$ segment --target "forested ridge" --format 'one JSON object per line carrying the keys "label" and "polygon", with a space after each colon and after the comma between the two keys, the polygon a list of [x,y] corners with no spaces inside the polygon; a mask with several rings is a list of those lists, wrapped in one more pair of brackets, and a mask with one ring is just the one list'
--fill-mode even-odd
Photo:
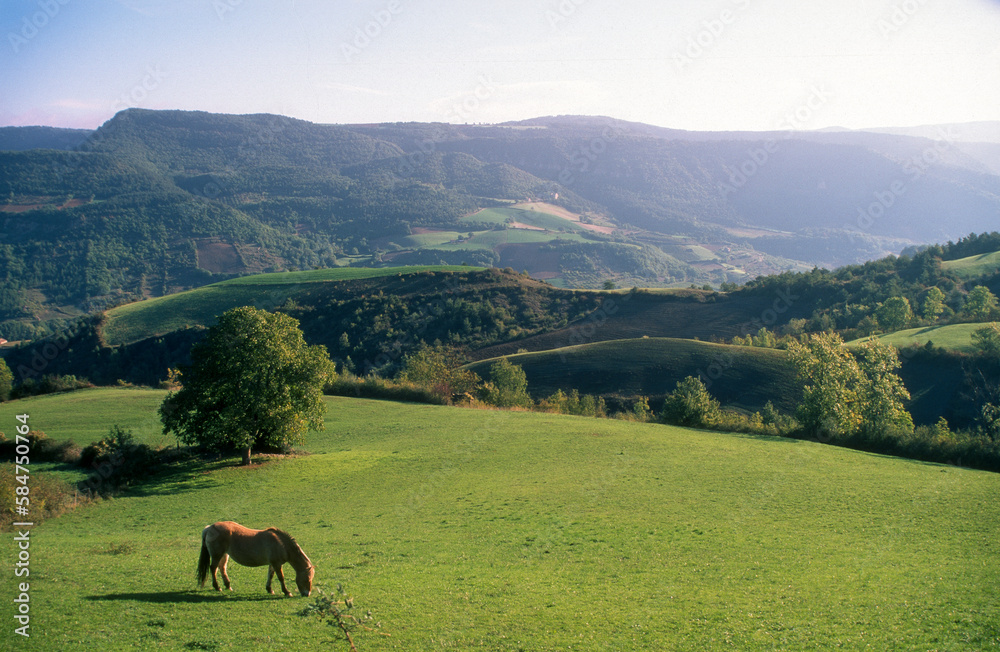
{"label": "forested ridge", "polygon": [[[0,220],[0,335],[9,340],[29,339],[54,332],[77,316],[126,302],[164,295],[237,275],[338,265],[473,264],[523,269],[567,287],[705,285],[737,284],[782,269],[830,267],[928,241],[946,225],[963,233],[982,230],[1000,207],[1000,180],[947,151],[918,177],[908,176],[906,158],[941,145],[925,139],[883,135],[805,136],[681,132],[603,118],[552,118],[502,125],[385,124],[381,125],[321,125],[274,115],[220,115],[201,112],[129,109],[94,131],[5,127],[0,136]],[[545,202],[581,221],[517,226],[515,217],[484,222],[477,218],[479,208],[504,210],[524,201]],[[858,207],[867,212],[901,178],[907,191],[878,209],[878,219],[858,221]],[[434,241],[419,240],[426,234],[452,234]],[[850,315],[831,317],[849,325]]]}

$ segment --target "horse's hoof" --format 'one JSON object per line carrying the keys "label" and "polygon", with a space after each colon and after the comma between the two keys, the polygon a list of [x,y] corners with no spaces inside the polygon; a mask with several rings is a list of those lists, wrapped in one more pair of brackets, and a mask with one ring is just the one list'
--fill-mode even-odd
{"label": "horse's hoof", "polygon": [[292,595],[290,592],[285,592],[284,595],[289,598],[293,596]]}

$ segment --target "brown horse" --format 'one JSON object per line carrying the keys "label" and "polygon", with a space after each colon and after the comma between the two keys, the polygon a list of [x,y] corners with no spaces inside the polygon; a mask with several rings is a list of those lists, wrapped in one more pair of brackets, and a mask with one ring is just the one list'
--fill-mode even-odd
{"label": "brown horse", "polygon": [[291,593],[286,589],[282,568],[283,563],[288,563],[296,570],[296,584],[301,594],[307,598],[310,594],[315,570],[309,559],[292,537],[282,530],[273,527],[265,530],[253,530],[231,521],[222,521],[205,527],[202,533],[202,545],[198,569],[199,586],[204,586],[209,566],[211,570],[214,589],[221,591],[216,576],[216,571],[221,568],[222,576],[227,589],[232,590],[231,583],[226,571],[227,562],[230,557],[239,564],[252,567],[269,565],[266,590],[273,595],[272,578],[277,575],[285,596],[291,597]]}

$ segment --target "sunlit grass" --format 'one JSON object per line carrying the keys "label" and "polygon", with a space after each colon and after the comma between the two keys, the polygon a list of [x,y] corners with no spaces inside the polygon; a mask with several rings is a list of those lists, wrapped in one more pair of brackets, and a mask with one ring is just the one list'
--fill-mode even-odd
{"label": "sunlit grass", "polygon": [[[861,453],[808,442],[694,431],[664,426],[560,416],[330,398],[326,431],[309,436],[310,455],[245,469],[222,462],[200,464],[127,495],[79,510],[35,528],[32,546],[32,639],[17,642],[17,649],[61,650],[202,649],[338,649],[333,629],[294,615],[309,601],[264,594],[265,570],[229,565],[236,591],[223,596],[193,587],[201,528],[215,520],[233,519],[258,528],[273,524],[292,532],[317,566],[318,584],[344,585],[363,609],[371,609],[390,637],[362,635],[360,649],[617,650],[722,649],[982,649],[1000,645],[1000,607],[994,597],[1000,574],[1000,476]],[[131,405],[134,423],[148,418],[152,396],[107,392],[107,417],[93,403],[84,410],[95,419],[120,419]],[[3,404],[0,423],[26,405],[39,421],[80,408],[55,402]],[[15,645],[10,627],[0,634],[5,646]]]}

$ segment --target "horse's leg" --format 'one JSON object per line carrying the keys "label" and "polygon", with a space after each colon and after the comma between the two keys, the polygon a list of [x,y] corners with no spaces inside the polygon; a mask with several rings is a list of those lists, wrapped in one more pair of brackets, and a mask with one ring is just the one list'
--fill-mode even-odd
{"label": "horse's leg", "polygon": [[217,578],[217,571],[219,567],[223,557],[213,557],[212,562],[210,568],[213,588],[217,591],[221,591]]}
{"label": "horse's leg", "polygon": [[[220,568],[224,583],[227,589],[231,591],[233,590],[231,584],[230,578],[228,577],[227,570],[227,565],[229,558],[229,554],[222,554],[221,559]],[[216,585],[217,590],[219,590],[217,584]]]}
{"label": "horse's leg", "polygon": [[286,597],[291,597],[292,595],[286,587],[283,574],[282,567],[281,565],[272,564],[271,567],[272,572],[276,575],[279,580],[281,587],[283,592]]}
{"label": "horse's leg", "polygon": [[266,589],[270,595],[274,595],[274,592],[272,588],[272,579],[275,573],[273,566],[269,565],[267,578]]}

